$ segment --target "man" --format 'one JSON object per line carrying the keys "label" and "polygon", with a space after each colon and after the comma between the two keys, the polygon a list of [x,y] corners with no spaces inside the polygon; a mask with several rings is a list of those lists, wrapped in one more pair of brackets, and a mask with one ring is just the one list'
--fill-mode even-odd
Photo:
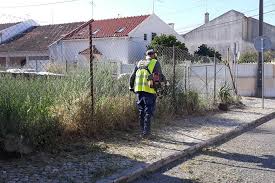
{"label": "man", "polygon": [[151,129],[151,119],[153,115],[155,109],[156,101],[156,92],[157,94],[156,88],[152,85],[153,79],[155,75],[161,76],[160,80],[165,81],[165,77],[163,76],[160,63],[159,63],[156,58],[156,54],[153,49],[146,51],[146,59],[144,60],[139,61],[132,74],[130,78],[130,91],[132,91],[136,93],[137,99],[137,106],[139,111],[139,115],[140,125],[143,137],[147,137],[150,135]]}

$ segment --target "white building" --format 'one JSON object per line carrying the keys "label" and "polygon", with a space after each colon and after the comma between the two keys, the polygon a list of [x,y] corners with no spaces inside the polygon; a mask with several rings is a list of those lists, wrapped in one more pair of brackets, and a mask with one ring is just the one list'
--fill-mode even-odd
{"label": "white building", "polygon": [[0,59],[1,67],[5,69],[18,68],[32,69],[36,71],[43,71],[47,70],[48,65],[50,62],[49,51],[48,46],[55,41],[61,38],[61,36],[67,34],[84,23],[85,22],[79,22],[63,24],[46,25],[40,26],[32,20],[18,23],[7,28],[2,31],[2,42],[0,46]]}
{"label": "white building", "polygon": [[[227,58],[228,47],[230,52],[229,53],[231,58],[233,58],[235,53],[242,54],[249,51],[256,51],[254,47],[254,40],[258,37],[259,33],[259,21],[255,18],[244,16],[246,15],[242,13],[234,10],[231,10],[214,19],[209,21],[209,13],[205,13],[205,24],[183,35],[186,45],[191,53],[197,50],[199,46],[203,44],[207,44],[209,46],[214,48],[222,54],[223,58]],[[271,39],[272,43],[272,49],[275,50],[275,26],[265,23],[263,25],[263,34]]]}
{"label": "white building", "polygon": [[[24,32],[32,27],[37,25],[37,23],[32,20],[27,20],[23,22],[12,23],[0,24],[0,45],[5,43],[11,40],[19,34],[20,34],[23,32]],[[0,56],[0,66],[1,68],[5,68],[7,63],[6,62],[6,56],[1,56],[1,53]]]}
{"label": "white building", "polygon": [[[133,63],[143,58],[146,51],[146,46],[150,44],[154,37],[154,36],[163,34],[174,35],[179,41],[183,42],[183,38],[175,31],[173,27],[167,24],[154,14],[150,15],[138,16],[121,18],[98,20],[92,22],[93,40],[93,44],[98,54],[100,54],[102,59],[107,60],[118,61],[126,64]],[[50,54],[51,58],[60,62],[78,63],[80,66],[88,62],[87,56],[88,58],[89,37],[88,24],[81,26],[49,46]]]}

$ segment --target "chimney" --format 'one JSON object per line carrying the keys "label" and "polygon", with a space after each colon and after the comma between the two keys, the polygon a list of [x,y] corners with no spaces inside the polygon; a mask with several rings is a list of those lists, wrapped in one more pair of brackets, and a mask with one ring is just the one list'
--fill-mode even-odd
{"label": "chimney", "polygon": [[207,11],[205,14],[205,24],[209,22],[209,13]]}
{"label": "chimney", "polygon": [[169,26],[173,29],[174,29],[175,23],[168,23]]}

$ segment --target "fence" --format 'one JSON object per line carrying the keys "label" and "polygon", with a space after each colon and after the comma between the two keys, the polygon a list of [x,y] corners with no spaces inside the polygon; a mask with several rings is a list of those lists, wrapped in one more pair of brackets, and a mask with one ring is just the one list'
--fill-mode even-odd
{"label": "fence", "polygon": [[[103,134],[110,130],[125,129],[131,128],[137,124],[137,115],[134,94],[129,92],[129,76],[138,61],[145,58],[146,47],[150,40],[144,40],[144,36],[133,39],[126,39],[119,37],[111,36],[105,39],[99,38],[95,36],[97,29],[93,28],[93,21],[85,22],[39,26],[32,21],[23,21],[19,23],[5,24],[4,33],[11,37],[0,43],[0,64],[1,68],[0,79],[0,114],[1,124],[8,126],[14,123],[21,128],[14,129],[15,133],[26,135],[36,145],[46,144],[58,134],[75,135],[88,135],[95,136]],[[210,104],[214,103],[219,89],[224,83],[232,84],[228,69],[218,60],[214,61],[214,58],[200,57],[192,55],[182,48],[174,46],[172,47],[160,46],[155,48],[158,53],[158,60],[162,67],[163,72],[170,84],[161,91],[157,107],[157,116],[161,121],[171,117],[176,113],[183,114],[194,112],[198,106],[199,101],[203,100]],[[12,31],[19,26],[21,33]],[[0,134],[0,138],[5,135],[3,130]],[[48,77],[37,77],[42,75]]]}
{"label": "fence", "polygon": [[[177,72],[181,72],[181,76],[178,76],[178,82],[176,87],[181,89],[182,91],[186,92],[190,90],[195,91],[203,96],[203,97],[208,98],[216,99],[216,95],[218,91],[222,86],[227,85],[233,89],[232,80],[229,69],[226,65],[221,63],[218,59],[215,64],[214,58],[210,58],[204,57],[203,59],[213,60],[213,63],[193,63],[187,60],[179,61],[181,64],[176,65]],[[120,69],[118,72],[119,75],[127,74],[131,74],[134,69],[135,64],[123,64],[118,61],[118,66]]]}

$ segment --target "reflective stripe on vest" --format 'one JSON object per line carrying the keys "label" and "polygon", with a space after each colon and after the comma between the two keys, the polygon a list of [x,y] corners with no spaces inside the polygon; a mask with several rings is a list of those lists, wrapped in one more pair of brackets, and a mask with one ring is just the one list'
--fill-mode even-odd
{"label": "reflective stripe on vest", "polygon": [[[157,61],[156,59],[151,59],[149,63],[147,62],[149,61],[140,61],[138,64],[139,69],[137,70],[135,80],[135,92],[139,92],[141,91],[153,94],[156,94],[156,90],[154,88],[150,88],[148,81],[148,76],[153,73],[153,71]],[[146,68],[147,65],[148,70]],[[150,73],[148,72],[149,69]]]}

